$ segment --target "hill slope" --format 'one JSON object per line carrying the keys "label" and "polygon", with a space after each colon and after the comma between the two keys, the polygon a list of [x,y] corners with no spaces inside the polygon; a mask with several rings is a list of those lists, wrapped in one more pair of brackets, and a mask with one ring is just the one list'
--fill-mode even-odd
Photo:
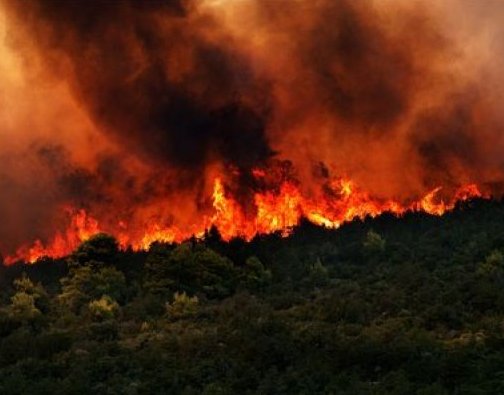
{"label": "hill slope", "polygon": [[305,223],[288,238],[273,235],[261,237],[248,243],[238,240],[223,244],[216,232],[210,232],[204,241],[191,241],[182,245],[154,244],[148,252],[118,251],[116,240],[101,234],[82,245],[67,260],[45,260],[31,266],[17,265],[1,268],[0,355],[0,394],[19,394],[117,394],[179,393],[188,394],[491,394],[504,393],[504,203],[475,200],[440,218],[414,213],[399,219],[391,216],[352,222],[333,232]]}

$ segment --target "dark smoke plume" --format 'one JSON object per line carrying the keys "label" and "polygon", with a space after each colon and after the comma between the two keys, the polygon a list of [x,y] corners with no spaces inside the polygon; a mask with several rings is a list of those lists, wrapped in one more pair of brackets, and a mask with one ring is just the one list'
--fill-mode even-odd
{"label": "dark smoke plume", "polygon": [[62,57],[70,62],[72,84],[75,91],[93,119],[119,143],[139,152],[143,158],[157,164],[199,169],[214,157],[246,169],[259,164],[271,155],[264,132],[267,120],[266,103],[245,102],[262,86],[251,73],[244,58],[236,51],[229,51],[209,41],[191,25],[191,19],[181,2],[166,2],[110,1],[88,2],[35,1],[22,4],[31,11],[25,21],[31,33],[41,38],[43,50],[56,54],[48,66],[57,70]]}

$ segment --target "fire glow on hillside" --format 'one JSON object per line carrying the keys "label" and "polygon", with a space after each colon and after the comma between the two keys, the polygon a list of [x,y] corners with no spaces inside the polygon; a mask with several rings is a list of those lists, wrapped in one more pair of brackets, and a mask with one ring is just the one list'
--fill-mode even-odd
{"label": "fire glow on hillside", "polygon": [[[213,200],[213,215],[209,217],[203,215],[201,223],[186,229],[180,229],[175,225],[167,227],[155,222],[146,224],[143,228],[144,233],[133,239],[125,221],[120,221],[115,229],[106,229],[110,233],[116,235],[122,248],[132,247],[137,250],[146,249],[155,241],[168,242],[181,242],[193,236],[202,235],[213,226],[218,229],[223,240],[229,240],[235,237],[240,237],[249,240],[258,234],[265,234],[280,231],[285,235],[304,218],[315,224],[331,228],[337,228],[344,222],[357,218],[372,217],[384,212],[389,212],[400,215],[408,211],[421,211],[434,215],[441,215],[454,207],[456,202],[482,196],[476,185],[468,185],[459,189],[449,202],[435,201],[439,187],[433,190],[420,200],[406,207],[394,201],[374,202],[366,193],[355,191],[351,181],[340,180],[330,185],[330,195],[322,196],[315,200],[305,199],[293,182],[285,182],[280,185],[279,191],[275,192],[256,193],[254,197],[255,203],[255,216],[251,218],[245,215],[239,203],[227,196],[221,180],[217,178],[214,185]],[[22,260],[32,263],[45,256],[57,258],[68,255],[82,242],[102,231],[97,220],[87,215],[83,209],[75,212],[69,208],[70,225],[64,233],[57,233],[52,241],[46,246],[38,239],[33,245],[20,247],[16,254],[5,259],[7,264]]]}
{"label": "fire glow on hillside", "polygon": [[[26,0],[22,2],[0,1],[0,248],[7,264],[21,259],[31,263],[44,256],[63,257],[92,235],[103,231],[115,236],[123,248],[146,249],[154,240],[176,242],[200,236],[214,226],[225,240],[279,231],[286,235],[302,218],[333,229],[350,220],[390,212],[400,216],[407,211],[421,211],[440,216],[459,201],[482,196],[502,196],[504,176],[504,120],[501,110],[504,88],[500,62],[491,57],[499,49],[504,7],[495,4],[480,11],[477,5],[454,1],[307,1],[211,0],[63,2]],[[486,30],[479,29],[484,18]]]}

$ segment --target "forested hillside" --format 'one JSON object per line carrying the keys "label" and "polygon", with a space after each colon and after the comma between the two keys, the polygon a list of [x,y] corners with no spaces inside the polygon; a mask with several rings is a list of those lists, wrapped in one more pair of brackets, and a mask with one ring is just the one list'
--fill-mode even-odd
{"label": "forested hillside", "polygon": [[474,200],[441,217],[411,212],[401,219],[388,215],[347,224],[338,230],[328,230],[304,223],[287,238],[277,235],[260,236],[248,243],[238,239],[225,244],[214,230],[202,240],[191,240],[181,245],[153,244],[148,252],[120,251],[114,238],[100,234],[81,245],[68,259],[44,259],[33,265],[17,264],[0,268],[0,394],[351,394],[504,394],[504,202]]}

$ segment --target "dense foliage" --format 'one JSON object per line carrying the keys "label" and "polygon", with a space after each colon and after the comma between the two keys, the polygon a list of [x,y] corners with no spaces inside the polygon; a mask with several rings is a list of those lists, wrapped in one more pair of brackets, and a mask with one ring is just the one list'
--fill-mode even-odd
{"label": "dense foliage", "polygon": [[214,229],[202,241],[193,240],[181,245],[153,244],[148,252],[120,251],[114,238],[101,234],[82,244],[70,257],[62,260],[43,259],[33,266],[20,264],[0,269],[0,394],[347,394],[503,394],[504,386],[504,203],[478,200],[467,203],[441,218],[412,213],[398,219],[388,215],[351,223],[334,232],[303,223],[288,239],[277,235],[261,236],[248,243],[238,239],[224,244]]}

